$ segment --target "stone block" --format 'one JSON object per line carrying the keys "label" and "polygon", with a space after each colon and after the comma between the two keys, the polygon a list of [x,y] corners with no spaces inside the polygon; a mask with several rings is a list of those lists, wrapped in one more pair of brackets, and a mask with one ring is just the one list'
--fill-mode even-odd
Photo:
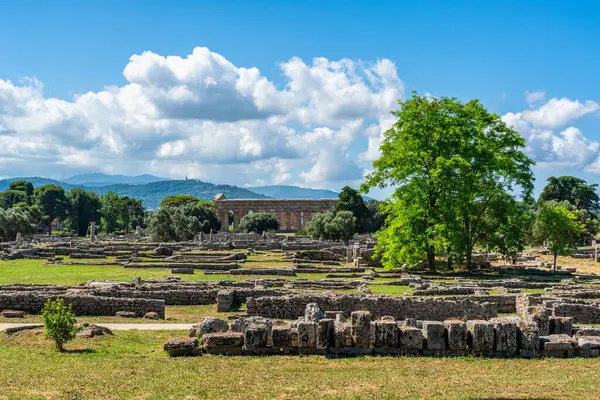
{"label": "stone block", "polygon": [[197,338],[189,338],[183,339],[179,338],[175,338],[170,340],[166,342],[163,348],[171,357],[186,356],[193,356],[198,355],[198,342]]}
{"label": "stone block", "polygon": [[496,318],[489,321],[493,324],[495,333],[495,341],[494,350],[498,356],[513,357],[517,355],[518,351],[518,346],[517,323],[511,320],[500,318]]}
{"label": "stone block", "polygon": [[341,348],[346,347],[347,339],[352,340],[350,334],[348,338],[346,336],[346,332],[350,330],[350,324],[344,323],[338,323],[336,322],[334,326],[334,343],[333,347],[337,348]]}
{"label": "stone block", "polygon": [[3,310],[1,313],[2,316],[6,318],[22,318],[25,316],[25,312],[24,311],[16,310]]}
{"label": "stone block", "polygon": [[551,310],[541,306],[537,306],[528,308],[528,321],[536,323],[538,325],[539,331],[540,336],[546,336],[550,334],[550,319],[552,315]]}
{"label": "stone block", "polygon": [[400,335],[399,341],[401,349],[410,353],[416,352],[422,350],[423,346],[423,332],[420,328],[402,326],[400,329]]}
{"label": "stone block", "polygon": [[265,348],[267,344],[270,327],[265,324],[252,323],[245,328],[244,333],[244,339],[245,349],[251,351]]}
{"label": "stone block", "polygon": [[493,353],[494,349],[494,344],[495,334],[493,325],[487,321],[481,320],[467,320],[468,340],[468,345],[472,352],[477,355],[484,355]]}
{"label": "stone block", "polygon": [[317,343],[318,322],[299,321],[297,325],[298,335],[298,347],[305,349],[316,349]]}
{"label": "stone block", "polygon": [[564,358],[573,356],[578,344],[577,340],[565,334],[552,334],[548,336],[540,337],[540,344],[542,356],[547,357],[553,357]]}
{"label": "stone block", "polygon": [[551,317],[549,321],[550,325],[550,334],[562,334],[571,335],[573,326],[573,317]]}
{"label": "stone block", "polygon": [[355,347],[362,348],[366,348],[370,347],[370,328],[371,316],[370,312],[366,311],[355,311],[351,313],[352,335]]}
{"label": "stone block", "polygon": [[156,320],[160,319],[160,315],[158,313],[154,312],[148,312],[142,317],[146,319]]}
{"label": "stone block", "polygon": [[308,303],[305,309],[305,320],[309,322],[318,322],[321,317],[321,313],[320,309],[317,304],[318,303]]}
{"label": "stone block", "polygon": [[446,338],[447,348],[450,352],[454,353],[459,354],[465,353],[467,348],[467,326],[465,322],[458,320],[445,320],[444,324],[446,332]]}
{"label": "stone block", "polygon": [[580,329],[573,336],[577,338],[582,337],[586,337],[590,336],[595,337],[600,337],[600,328],[585,327]]}
{"label": "stone block", "polygon": [[293,347],[293,331],[291,326],[273,326],[272,331],[272,342],[273,348],[278,349],[284,349]]}
{"label": "stone block", "polygon": [[534,357],[537,355],[539,348],[539,328],[536,323],[528,321],[520,321],[518,325],[518,335],[517,339],[519,351],[521,356],[529,358]]}
{"label": "stone block", "polygon": [[429,351],[442,352],[446,349],[445,332],[444,324],[438,321],[423,321],[422,327],[423,335],[425,342],[425,349]]}
{"label": "stone block", "polygon": [[217,297],[217,312],[227,312],[231,311],[234,303],[234,291],[230,290],[223,290],[218,292]]}
{"label": "stone block", "polygon": [[115,315],[116,317],[127,318],[136,318],[137,316],[135,312],[129,311],[117,311]]}
{"label": "stone block", "polygon": [[391,320],[382,320],[376,321],[374,323],[375,330],[373,347],[378,348],[393,349],[398,347],[399,340],[398,339],[398,327],[396,322]]}
{"label": "stone block", "polygon": [[581,356],[586,357],[596,357],[600,356],[600,336],[582,336],[577,338],[577,341]]}
{"label": "stone block", "polygon": [[334,339],[335,323],[334,319],[322,319],[318,321],[317,344],[317,348],[322,350],[334,345]]}
{"label": "stone block", "polygon": [[171,268],[170,272],[172,273],[170,274],[194,274],[195,272],[194,268]]}
{"label": "stone block", "polygon": [[197,335],[201,338],[204,334],[211,333],[222,332],[226,332],[229,328],[227,321],[222,319],[211,317],[206,317],[197,325]]}
{"label": "stone block", "polygon": [[202,346],[208,348],[221,348],[238,347],[242,347],[244,343],[244,334],[239,332],[219,332],[215,333],[208,333],[202,336],[200,340]]}

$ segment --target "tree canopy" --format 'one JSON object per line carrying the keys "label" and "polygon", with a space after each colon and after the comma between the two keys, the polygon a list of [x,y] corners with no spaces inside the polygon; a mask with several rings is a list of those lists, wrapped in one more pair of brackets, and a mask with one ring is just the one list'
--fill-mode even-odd
{"label": "tree canopy", "polygon": [[57,218],[64,218],[67,216],[69,209],[69,201],[63,188],[52,184],[41,186],[34,190],[34,199],[35,203],[40,209],[43,215],[43,219],[47,226],[49,235],[51,234],[51,225],[53,220]]}
{"label": "tree canopy", "polygon": [[275,215],[269,213],[261,212],[249,214],[241,218],[239,226],[239,229],[244,232],[255,232],[261,234],[266,231],[275,231],[279,229],[279,223]]}
{"label": "tree canopy", "polygon": [[320,239],[337,241],[340,240],[346,243],[354,236],[356,217],[349,211],[340,211],[337,213],[316,213],[306,225],[306,230],[309,236],[313,239]]}
{"label": "tree canopy", "polygon": [[334,209],[335,214],[341,211],[350,211],[356,219],[355,229],[357,233],[368,233],[370,226],[370,218],[371,216],[368,207],[367,207],[361,194],[356,190],[346,185],[339,194],[339,199]]}
{"label": "tree canopy", "polygon": [[574,212],[570,211],[568,202],[559,202],[552,200],[541,204],[536,214],[536,219],[534,225],[534,236],[538,243],[542,244],[545,240],[549,249],[554,256],[553,265],[556,271],[556,261],[558,255],[568,255],[571,249],[575,244],[584,229],[584,225],[580,222]]}
{"label": "tree canopy", "polygon": [[80,236],[86,236],[88,228],[90,222],[100,222],[102,202],[101,198],[94,193],[78,188],[73,188],[67,195],[70,205],[69,217],[67,221],[67,225],[69,229],[76,232]]}
{"label": "tree canopy", "polygon": [[546,185],[540,195],[539,200],[545,202],[553,200],[560,202],[566,201],[578,209],[596,213],[600,212],[600,198],[596,192],[597,184],[588,185],[586,181],[582,179],[570,176],[561,176],[559,177],[549,177]]}
{"label": "tree canopy", "polygon": [[380,158],[373,162],[374,171],[368,175],[361,189],[366,192],[375,187],[395,186],[390,205],[386,207],[387,215],[385,227],[380,231],[378,249],[384,253],[382,259],[385,265],[390,266],[425,258],[430,267],[434,269],[436,256],[464,258],[468,266],[472,267],[472,253],[476,244],[484,244],[489,230],[498,228],[503,222],[497,217],[510,208],[506,204],[515,201],[515,192],[528,199],[533,189],[532,161],[524,153],[525,139],[506,125],[498,115],[489,113],[477,99],[464,103],[454,98],[434,98],[413,94],[409,99],[400,103],[400,110],[392,113],[398,118],[391,128],[384,133]]}
{"label": "tree canopy", "polygon": [[174,195],[167,196],[161,201],[160,206],[163,207],[177,207],[187,205],[191,205],[199,203],[204,204],[209,204],[209,202],[204,201],[192,195],[184,194],[180,194]]}

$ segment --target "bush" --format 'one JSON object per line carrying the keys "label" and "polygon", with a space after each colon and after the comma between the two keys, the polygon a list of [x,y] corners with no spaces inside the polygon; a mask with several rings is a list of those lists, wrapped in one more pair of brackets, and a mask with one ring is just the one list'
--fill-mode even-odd
{"label": "bush", "polygon": [[330,213],[319,213],[314,215],[312,219],[308,223],[306,229],[309,236],[313,239],[321,239],[336,241],[340,240],[346,243],[354,236],[356,218],[348,211],[340,211],[336,214]]}
{"label": "bush", "polygon": [[78,330],[75,326],[76,320],[75,314],[72,311],[72,304],[65,305],[63,299],[58,299],[53,302],[51,298],[47,300],[42,311],[42,317],[46,336],[54,341],[57,349],[62,352],[64,349],[64,343],[74,338]]}

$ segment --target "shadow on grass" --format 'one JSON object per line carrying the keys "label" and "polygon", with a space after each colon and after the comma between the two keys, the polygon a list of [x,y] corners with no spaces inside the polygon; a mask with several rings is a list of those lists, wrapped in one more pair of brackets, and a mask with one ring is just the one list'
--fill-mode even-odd
{"label": "shadow on grass", "polygon": [[61,352],[65,354],[93,354],[98,352],[94,349],[65,349]]}

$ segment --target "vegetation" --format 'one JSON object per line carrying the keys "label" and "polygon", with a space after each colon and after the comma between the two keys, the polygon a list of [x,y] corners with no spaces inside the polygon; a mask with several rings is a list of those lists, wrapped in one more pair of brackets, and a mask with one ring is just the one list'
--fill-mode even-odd
{"label": "vegetation", "polygon": [[88,229],[89,221],[100,222],[102,204],[102,200],[95,193],[89,192],[79,188],[74,188],[67,195],[70,206],[69,217],[66,222],[66,225],[69,230],[75,232],[79,236],[86,236]]}
{"label": "vegetation", "polygon": [[69,209],[69,201],[63,188],[55,185],[49,184],[36,188],[34,192],[34,200],[36,205],[38,206],[42,213],[42,219],[48,230],[48,234],[51,235],[52,221],[57,218],[63,219],[67,216]]}
{"label": "vegetation", "polygon": [[368,208],[359,192],[346,185],[339,194],[339,199],[335,206],[334,215],[341,211],[350,211],[355,218],[355,229],[356,233],[368,233],[371,226],[369,221],[371,216]]}
{"label": "vegetation", "polygon": [[22,235],[34,233],[36,229],[36,226],[30,213],[26,210],[15,208],[5,210],[0,207],[0,242],[7,241],[14,241],[18,233],[21,233]]}
{"label": "vegetation", "polygon": [[588,185],[585,180],[570,176],[562,176],[560,177],[550,177],[547,184],[540,195],[538,201],[539,204],[550,201],[565,202],[569,205],[568,209],[575,214],[579,222],[583,224],[585,228],[578,239],[579,244],[588,244],[599,231],[600,223],[598,215],[600,211],[600,198],[596,192],[597,184]]}
{"label": "vegetation", "polygon": [[162,200],[160,204],[161,208],[164,207],[178,207],[186,205],[193,205],[199,203],[204,204],[208,204],[208,202],[201,200],[196,197],[192,195],[182,194],[177,195],[173,195],[167,196]]}
{"label": "vegetation", "polygon": [[378,250],[382,253],[382,263],[391,268],[404,262],[414,263],[425,258],[430,268],[435,268],[435,256],[445,256],[449,259],[465,260],[467,267],[473,267],[472,254],[476,245],[487,246],[488,232],[498,230],[507,218],[506,213],[514,209],[515,199],[513,193],[519,189],[523,198],[528,199],[533,187],[532,161],[523,152],[525,141],[515,130],[506,126],[497,114],[491,114],[476,100],[463,103],[454,98],[434,98],[413,94],[409,100],[400,103],[401,109],[393,114],[398,118],[392,128],[385,132],[381,149],[381,157],[373,163],[374,169],[362,186],[363,192],[375,187],[396,186],[389,204],[384,207],[387,217],[385,226],[379,234]]}
{"label": "vegetation", "polygon": [[321,213],[315,214],[306,226],[306,230],[309,236],[313,239],[317,239],[332,240],[336,241],[340,240],[346,243],[354,236],[356,219],[351,211],[340,211],[336,213]]}
{"label": "vegetation", "polygon": [[553,255],[553,267],[556,271],[556,264],[558,255],[567,255],[578,239],[585,228],[583,224],[579,222],[576,215],[568,209],[569,204],[566,202],[557,202],[553,200],[542,203],[537,212],[534,227],[534,236],[540,244],[546,241],[549,249]]}
{"label": "vegetation", "polygon": [[72,304],[65,305],[63,299],[58,298],[54,302],[51,298],[47,300],[42,311],[42,317],[44,325],[44,329],[46,336],[54,341],[57,350],[64,351],[64,344],[69,341],[75,338],[76,332],[79,330],[75,327],[76,319],[75,315],[72,311]]}
{"label": "vegetation", "polygon": [[188,204],[179,206],[170,206],[164,207],[150,214],[148,218],[148,225],[152,233],[158,236],[161,241],[181,241],[192,240],[199,232],[209,233],[211,229],[216,232],[220,227],[220,221],[214,209],[206,204],[197,203],[193,204],[189,203]]}
{"label": "vegetation", "polygon": [[279,223],[275,215],[268,213],[260,212],[258,213],[248,214],[241,218],[239,228],[242,232],[254,232],[260,234],[267,231],[277,231],[279,228]]}
{"label": "vegetation", "polygon": [[102,197],[102,201],[101,212],[102,216],[101,221],[101,230],[108,234],[118,232],[128,233],[137,226],[142,224],[144,212],[142,201],[126,196],[119,196],[112,192],[109,192]]}

